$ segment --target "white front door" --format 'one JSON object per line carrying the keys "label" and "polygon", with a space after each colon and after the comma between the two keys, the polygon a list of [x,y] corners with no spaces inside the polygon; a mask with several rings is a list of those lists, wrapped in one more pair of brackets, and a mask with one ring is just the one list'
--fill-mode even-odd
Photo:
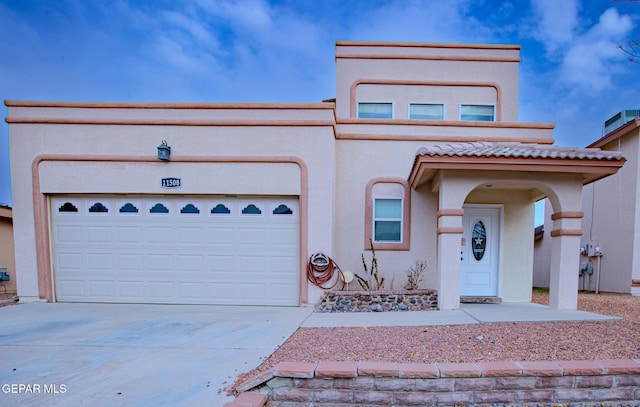
{"label": "white front door", "polygon": [[464,230],[461,248],[461,283],[460,296],[498,296],[499,267],[500,253],[501,207],[493,205],[469,205],[464,207],[463,226]]}

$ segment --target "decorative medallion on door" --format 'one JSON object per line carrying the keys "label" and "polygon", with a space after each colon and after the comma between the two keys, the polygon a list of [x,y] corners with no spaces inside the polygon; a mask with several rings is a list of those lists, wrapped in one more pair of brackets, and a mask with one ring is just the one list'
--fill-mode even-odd
{"label": "decorative medallion on door", "polygon": [[486,229],[482,221],[478,220],[473,227],[472,238],[473,254],[474,258],[478,261],[482,260],[484,256],[486,248]]}

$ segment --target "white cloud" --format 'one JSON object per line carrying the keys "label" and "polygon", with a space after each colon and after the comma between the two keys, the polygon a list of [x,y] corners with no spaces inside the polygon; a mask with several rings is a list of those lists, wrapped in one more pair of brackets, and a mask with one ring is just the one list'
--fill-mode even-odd
{"label": "white cloud", "polygon": [[474,20],[463,18],[462,10],[467,2],[463,0],[436,2],[408,1],[388,2],[382,6],[359,10],[363,14],[347,27],[350,37],[354,40],[387,41],[449,42],[463,41],[464,32],[469,29],[468,24],[476,25]]}
{"label": "white cloud", "polygon": [[578,16],[579,6],[577,0],[532,0],[531,3],[534,15],[537,21],[532,35],[536,39],[542,42],[548,54],[553,55],[568,44],[573,41],[578,24]]}
{"label": "white cloud", "polygon": [[201,22],[182,13],[174,11],[163,11],[162,13],[165,22],[188,34],[192,38],[186,38],[186,41],[194,41],[207,48],[220,49],[220,43],[214,34]]}
{"label": "white cloud", "polygon": [[609,8],[601,15],[597,24],[592,27],[584,34],[576,37],[567,49],[561,67],[561,77],[568,84],[583,87],[595,91],[601,91],[611,86],[613,77],[621,69],[620,64],[626,61],[625,55],[618,49],[618,43],[634,28],[630,17],[626,15],[620,15],[615,8]]}
{"label": "white cloud", "polygon": [[200,0],[196,3],[209,14],[224,18],[229,25],[241,28],[247,28],[251,30],[262,31],[272,26],[271,8],[267,2],[263,0]]}

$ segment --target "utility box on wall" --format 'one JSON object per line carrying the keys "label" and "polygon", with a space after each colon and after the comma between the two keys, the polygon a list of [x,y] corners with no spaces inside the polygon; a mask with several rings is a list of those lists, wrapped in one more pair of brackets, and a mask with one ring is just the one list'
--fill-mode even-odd
{"label": "utility box on wall", "polygon": [[590,242],[581,247],[581,255],[589,257],[596,257],[601,256],[603,255],[601,246],[598,243]]}

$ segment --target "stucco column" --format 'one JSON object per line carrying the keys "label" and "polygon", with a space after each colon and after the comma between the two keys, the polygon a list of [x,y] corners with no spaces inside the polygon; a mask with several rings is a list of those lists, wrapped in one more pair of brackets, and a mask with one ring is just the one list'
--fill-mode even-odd
{"label": "stucco column", "polygon": [[552,215],[554,227],[551,233],[552,240],[550,274],[550,288],[549,305],[554,308],[572,310],[577,309],[579,276],[578,272],[580,240],[582,234],[581,219],[584,214],[580,211],[572,212],[557,212]]}
{"label": "stucco column", "polygon": [[463,209],[460,208],[440,209],[437,214],[438,218],[437,238],[438,246],[438,301],[440,310],[453,310],[460,308],[460,297],[461,239],[463,231],[462,221]]}

